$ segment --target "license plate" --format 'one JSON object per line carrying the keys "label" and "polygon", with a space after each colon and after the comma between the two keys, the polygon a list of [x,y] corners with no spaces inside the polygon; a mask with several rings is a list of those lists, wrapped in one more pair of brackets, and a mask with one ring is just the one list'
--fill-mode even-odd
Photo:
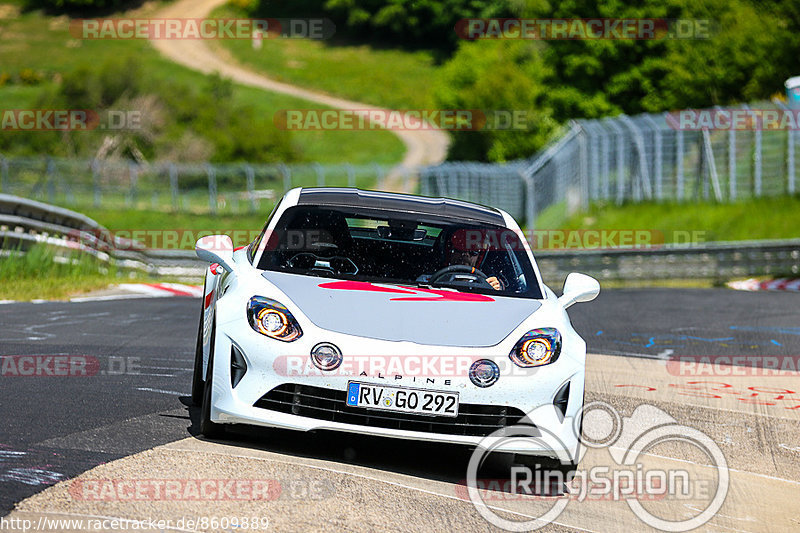
{"label": "license plate", "polygon": [[354,382],[349,382],[347,392],[347,406],[362,407],[371,409],[439,416],[457,417],[458,413],[458,393],[376,385]]}

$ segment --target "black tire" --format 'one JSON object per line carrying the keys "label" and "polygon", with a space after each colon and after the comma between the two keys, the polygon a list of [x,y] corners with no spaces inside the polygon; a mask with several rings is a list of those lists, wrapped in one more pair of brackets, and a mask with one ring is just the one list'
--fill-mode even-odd
{"label": "black tire", "polygon": [[214,345],[215,339],[215,323],[211,332],[209,361],[207,373],[207,379],[205,380],[202,401],[200,423],[200,433],[204,436],[210,438],[216,438],[223,435],[225,429],[223,425],[215,423],[211,420],[211,399],[213,384]]}
{"label": "black tire", "polygon": [[203,303],[201,301],[201,310],[198,329],[194,366],[193,378],[191,392],[191,401],[193,405],[200,406],[202,402],[204,389],[204,382],[202,374],[202,367],[203,359],[202,346],[204,310]]}

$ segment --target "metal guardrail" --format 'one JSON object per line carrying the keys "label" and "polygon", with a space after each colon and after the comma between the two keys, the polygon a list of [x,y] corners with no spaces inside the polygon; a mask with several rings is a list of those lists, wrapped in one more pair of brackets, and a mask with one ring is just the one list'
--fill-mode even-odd
{"label": "metal guardrail", "polygon": [[38,243],[45,243],[61,250],[66,255],[77,252],[91,254],[103,262],[113,261],[117,267],[123,270],[135,270],[157,276],[196,277],[201,276],[206,264],[197,259],[193,250],[149,250],[130,241],[123,242],[109,238],[110,232],[95,221],[74,211],[32,200],[0,193],[0,250],[20,249],[25,250]]}
{"label": "metal guardrail", "polygon": [[764,276],[783,276],[800,274],[800,239],[727,242],[706,243],[702,245],[668,245],[655,249],[561,250],[542,250],[534,251],[541,274],[548,286],[560,287],[568,274],[575,271],[585,273],[601,280],[648,281],[672,279],[691,279],[721,281],[739,277]]}

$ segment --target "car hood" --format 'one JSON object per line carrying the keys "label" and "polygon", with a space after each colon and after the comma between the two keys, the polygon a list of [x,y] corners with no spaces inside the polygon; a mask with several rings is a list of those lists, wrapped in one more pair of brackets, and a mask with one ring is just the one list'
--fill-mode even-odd
{"label": "car hood", "polygon": [[541,306],[540,302],[530,299],[493,296],[442,289],[427,289],[410,286],[387,285],[356,281],[344,281],[318,277],[267,271],[262,276],[276,286],[318,327],[334,332],[390,341],[405,341],[430,345],[470,347],[487,347],[497,345],[531,314]]}

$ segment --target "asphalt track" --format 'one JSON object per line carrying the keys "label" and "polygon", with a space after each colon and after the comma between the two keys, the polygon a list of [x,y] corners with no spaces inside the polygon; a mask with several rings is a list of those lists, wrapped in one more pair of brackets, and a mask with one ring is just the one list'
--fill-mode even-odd
{"label": "asphalt track", "polygon": [[[178,474],[189,465],[192,477],[210,466],[238,465],[236,476],[253,468],[276,479],[319,479],[337,495],[301,505],[296,500],[272,502],[272,525],[278,529],[376,529],[396,530],[417,516],[429,516],[413,530],[481,530],[489,527],[470,504],[457,497],[469,455],[467,450],[345,435],[305,435],[273,430],[244,430],[223,444],[194,439],[197,411],[187,407],[199,300],[175,298],[70,303],[0,304],[0,349],[4,362],[0,393],[0,517],[19,504],[16,515],[78,512],[83,516],[111,514],[111,509],[65,498],[65,481],[93,468],[141,468],[142,461]],[[675,374],[663,360],[683,355],[797,356],[800,352],[800,295],[787,293],[750,293],[725,290],[638,289],[604,291],[595,302],[573,306],[570,311],[573,323],[589,345],[587,400],[603,400],[629,416],[641,403],[660,408],[681,423],[704,431],[724,450],[733,474],[726,508],[705,529],[716,531],[774,531],[800,528],[789,501],[800,496],[800,432],[798,426],[800,394],[777,394],[798,384],[797,379],[753,374],[725,377]],[[643,526],[621,502],[586,502],[567,509],[551,530],[613,531],[620,527],[639,529]],[[91,377],[17,376],[5,358],[24,355],[85,357],[95,365]],[[501,501],[507,516],[527,516],[522,501]],[[113,516],[141,517],[148,505],[114,510]],[[666,463],[689,457],[667,449],[653,458]],[[599,450],[588,454],[584,464],[602,464]],[[703,470],[702,461],[694,461],[691,468]],[[145,454],[102,465],[141,452]],[[354,494],[353,479],[361,480]]]}

